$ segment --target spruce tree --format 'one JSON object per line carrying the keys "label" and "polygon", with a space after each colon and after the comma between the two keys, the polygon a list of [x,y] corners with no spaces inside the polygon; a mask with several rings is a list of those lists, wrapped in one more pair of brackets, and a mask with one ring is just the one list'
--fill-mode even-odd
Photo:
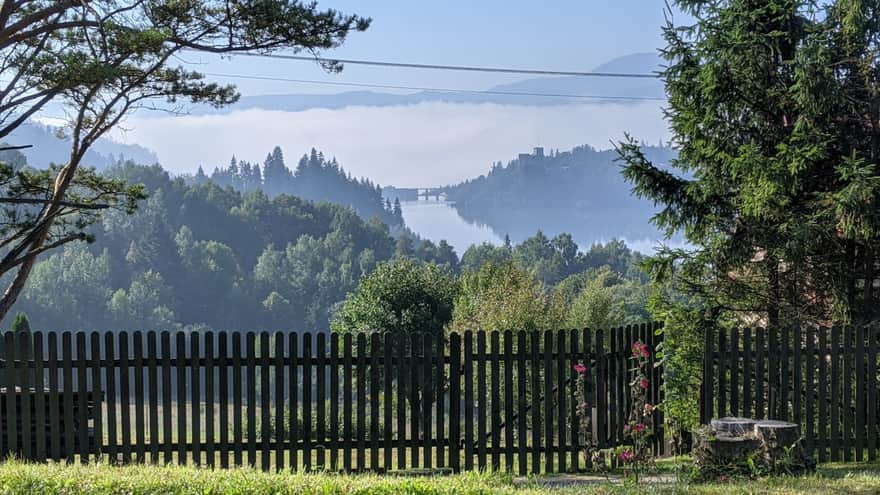
{"label": "spruce tree", "polygon": [[880,250],[880,176],[876,167],[880,152],[880,112],[877,96],[880,85],[880,64],[876,57],[880,24],[876,2],[832,1],[820,7],[807,0],[718,1],[678,0],[677,6],[698,20],[691,26],[668,25],[663,29],[667,47],[661,51],[668,65],[662,72],[669,101],[665,114],[679,155],[668,168],[650,162],[632,139],[619,146],[625,177],[634,184],[637,194],[654,200],[661,208],[653,220],[669,234],[681,231],[691,247],[661,250],[650,265],[658,281],[674,280],[679,288],[697,299],[704,311],[688,313],[708,323],[755,321],[775,327],[800,324],[863,323],[877,319],[875,254]]}

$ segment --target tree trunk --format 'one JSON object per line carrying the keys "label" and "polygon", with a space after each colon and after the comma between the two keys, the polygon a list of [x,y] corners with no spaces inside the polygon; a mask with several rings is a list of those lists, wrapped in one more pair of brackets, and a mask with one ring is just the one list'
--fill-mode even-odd
{"label": "tree trunk", "polygon": [[61,203],[71,182],[82,155],[80,152],[74,152],[71,157],[69,164],[61,169],[56,180],[51,202],[46,208],[38,221],[45,220],[44,224],[36,234],[35,239],[31,241],[23,262],[18,268],[15,277],[4,293],[0,302],[0,321],[3,321],[10,310],[17,300],[25,286],[26,282],[37,259],[38,254],[29,254],[41,248],[47,239],[53,224],[55,215],[61,207]]}

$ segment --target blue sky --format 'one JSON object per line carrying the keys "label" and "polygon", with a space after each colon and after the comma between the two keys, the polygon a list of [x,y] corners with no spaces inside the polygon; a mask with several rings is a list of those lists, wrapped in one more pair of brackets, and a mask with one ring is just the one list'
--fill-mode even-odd
{"label": "blue sky", "polygon": [[[668,129],[662,118],[662,102],[654,101],[623,105],[576,101],[568,105],[540,107],[512,104],[465,104],[437,102],[381,107],[352,106],[336,110],[318,109],[296,112],[256,108],[219,115],[162,116],[158,118],[130,118],[115,139],[142,144],[156,151],[162,164],[174,172],[193,172],[200,164],[207,170],[228,163],[231,156],[259,163],[276,144],[293,160],[313,146],[334,157],[355,176],[366,176],[384,185],[419,186],[454,183],[486,172],[495,161],[506,161],[536,146],[566,150],[584,143],[605,149],[628,133],[652,143],[668,138]],[[373,25],[366,33],[354,33],[342,48],[325,54],[330,57],[398,62],[588,71],[607,61],[630,54],[656,51],[661,45],[665,3],[661,0],[453,0],[428,2],[420,0],[319,0],[319,5],[374,18]],[[244,57],[228,59],[188,52],[181,56],[201,72],[439,88],[478,89],[525,79],[531,76],[401,69],[350,65],[339,75],[325,74],[315,63]],[[333,86],[233,79],[242,95],[335,93],[357,89]]]}
{"label": "blue sky", "polygon": [[[472,65],[567,70],[588,70],[611,59],[632,53],[655,51],[662,43],[660,28],[664,21],[664,2],[659,0],[548,0],[541,2],[518,0],[450,0],[439,2],[392,0],[321,0],[319,6],[372,17],[374,23],[367,32],[352,34],[345,46],[326,55],[347,58],[423,63]],[[188,53],[182,57],[187,61],[199,63],[205,72],[382,84],[480,89],[525,78],[517,75],[480,74],[368,67],[349,65],[341,75],[328,75],[312,63],[238,57],[226,60]],[[233,81],[244,95],[291,93],[333,93],[345,90],[336,87],[280,82],[247,81],[238,79]]]}

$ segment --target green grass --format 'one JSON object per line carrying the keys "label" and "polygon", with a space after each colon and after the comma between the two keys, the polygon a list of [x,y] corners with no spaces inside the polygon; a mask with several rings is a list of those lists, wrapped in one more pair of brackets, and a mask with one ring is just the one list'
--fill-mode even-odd
{"label": "green grass", "polygon": [[880,493],[880,464],[831,464],[822,466],[816,474],[803,477],[787,477],[745,482],[690,485],[675,482],[630,486],[602,482],[589,485],[542,487],[536,479],[515,485],[509,476],[471,473],[437,478],[409,478],[396,476],[307,474],[268,474],[248,469],[217,471],[180,467],[159,467],[141,466],[113,467],[105,465],[72,466],[58,465],[39,465],[8,462],[0,466],[0,494],[9,495],[38,493],[52,495],[95,494],[99,495],[120,494],[138,495],[147,494],[208,495],[231,494],[316,494],[325,495],[342,494],[387,495],[396,494],[504,494],[517,495],[568,494],[637,494],[646,493],[669,494],[737,494],[744,493],[795,494]]}

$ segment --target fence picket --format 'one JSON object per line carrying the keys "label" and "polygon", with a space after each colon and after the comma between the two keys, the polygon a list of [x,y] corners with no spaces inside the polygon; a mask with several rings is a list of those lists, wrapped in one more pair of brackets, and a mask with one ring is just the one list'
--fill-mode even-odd
{"label": "fence picket", "polygon": [[[31,348],[31,335],[27,332],[21,332],[14,335],[16,340],[15,345],[17,349],[22,351],[22,355],[17,357],[19,371],[16,377],[22,377],[24,380],[17,380],[17,385],[21,387],[22,392],[18,401],[21,405],[20,413],[21,419],[21,426],[20,430],[21,434],[22,454],[25,459],[33,459],[32,445],[31,410],[30,377],[30,372],[28,359],[33,359],[33,356],[28,356],[25,350]],[[85,379],[80,382],[80,389],[85,388]],[[86,459],[88,459],[88,449],[81,449],[81,452],[86,452]],[[83,374],[85,372],[85,362],[81,366]],[[35,435],[39,432],[34,431]],[[84,362],[84,355],[82,358]]]}
{"label": "fence picket", "polygon": [[215,367],[215,357],[214,334],[211,332],[206,332],[204,336],[204,344],[203,351],[205,358],[205,385],[204,389],[205,411],[205,450],[206,466],[213,469],[215,465],[215,402],[216,398],[215,379],[216,368]]}
{"label": "fence picket", "polygon": [[518,418],[517,441],[518,463],[518,471],[519,475],[524,476],[528,473],[527,460],[527,444],[528,440],[527,419],[527,368],[526,364],[527,344],[526,331],[518,331],[517,336],[517,402]]}
{"label": "fence picket", "polygon": [[15,334],[12,332],[6,332],[2,335],[4,342],[4,360],[5,367],[4,372],[4,382],[6,394],[5,401],[5,415],[6,421],[4,449],[4,457],[10,456],[14,456],[18,447],[18,442],[17,435],[18,433],[16,385],[17,380],[15,363],[16,357],[16,347]]}
{"label": "fence picket", "polygon": [[476,333],[477,343],[477,352],[476,356],[477,364],[477,399],[479,406],[477,409],[477,456],[478,460],[477,464],[479,471],[487,471],[487,465],[486,448],[487,430],[486,419],[488,394],[486,388],[486,334],[483,330]]}
{"label": "fence picket", "polygon": [[135,332],[132,334],[133,348],[133,364],[135,407],[135,456],[136,462],[142,464],[146,462],[145,445],[145,428],[144,405],[145,390],[143,376],[143,332]]}
{"label": "fence picket", "polygon": [[831,334],[831,374],[830,378],[831,422],[831,461],[840,461],[840,442],[841,438],[840,427],[840,387],[839,387],[841,375],[840,370],[840,345],[841,329],[837,326],[833,326]]}
{"label": "fence picket", "polygon": [[513,334],[509,329],[503,333],[504,339],[504,412],[504,436],[505,470],[508,472],[513,472],[514,457],[514,431],[515,427],[514,420],[513,361]]}
{"label": "fence picket", "polygon": [[338,470],[339,410],[339,334],[333,332],[330,336],[330,353],[329,357],[330,373],[330,387],[329,396],[331,397],[330,404],[330,429],[329,433],[330,461],[330,468],[333,472]]}
{"label": "fence picket", "polygon": [[[260,450],[261,468],[264,471],[269,471],[271,467],[270,452],[271,421],[270,380],[271,366],[270,345],[270,336],[268,332],[260,332],[259,337],[259,351],[260,373],[259,377],[260,415],[260,434],[261,446]],[[194,372],[199,368],[194,365]],[[192,359],[196,359],[195,354]]]}
{"label": "fence picket", "polygon": [[464,424],[465,428],[464,441],[464,468],[467,472],[473,470],[474,444],[474,386],[473,363],[473,332],[469,330],[464,333],[464,343],[463,352],[464,362],[463,366],[464,378]]}
{"label": "fence picket", "polygon": [[545,445],[544,446],[544,467],[545,473],[549,473],[553,472],[553,444],[554,438],[553,417],[554,415],[552,399],[553,381],[552,359],[553,349],[553,333],[547,330],[544,334],[544,358],[543,362],[544,380],[544,391],[543,400],[544,412],[543,416],[545,429],[544,434]]}
{"label": "fence picket", "polygon": [[878,396],[877,389],[878,385],[877,374],[877,353],[878,349],[877,342],[878,338],[876,325],[869,325],[867,329],[868,348],[867,363],[867,376],[869,380],[867,384],[867,427],[868,449],[868,460],[872,462],[877,460],[877,433],[878,424],[877,419]]}
{"label": "fence picket", "polygon": [[[62,428],[65,444],[66,461],[69,465],[74,462],[76,431],[74,424],[75,419],[73,393],[74,388],[72,368],[72,332],[62,332],[62,359],[63,399],[64,408]],[[6,403],[13,405],[9,412],[8,424],[16,426],[15,396],[11,395],[12,400]],[[9,434],[10,450],[15,453],[16,447],[16,433],[8,428]],[[14,395],[15,386],[13,382],[11,389]]]}
{"label": "fence picket", "polygon": [[395,350],[395,357],[396,396],[397,411],[396,420],[397,450],[397,469],[405,469],[407,465],[406,462],[407,457],[406,452],[406,404],[405,389],[404,385],[409,378],[407,369],[408,365],[406,357],[406,351],[408,344],[408,335],[400,333],[394,336]]}
{"label": "fence picket", "polygon": [[394,377],[393,372],[393,334],[387,332],[382,335],[382,356],[384,360],[383,372],[384,386],[382,399],[383,413],[383,432],[384,442],[383,465],[385,471],[388,472],[393,469],[393,410],[394,396],[393,381]]}
{"label": "fence picket", "polygon": [[[449,436],[450,448],[449,456],[451,469],[455,472],[460,471],[460,408],[461,386],[460,370],[461,344],[459,335],[455,333],[450,336],[449,352],[450,358],[449,376],[450,380],[449,406],[450,412]],[[469,380],[469,375],[465,373],[465,381]],[[466,355],[470,353],[470,349],[466,347]],[[467,451],[467,444],[465,450]]]}
{"label": "fence picket", "polygon": [[326,417],[326,370],[326,355],[327,351],[326,344],[326,334],[319,332],[316,336],[316,359],[315,382],[316,414],[316,429],[315,433],[316,453],[316,465],[318,469],[326,469],[327,426]]}
{"label": "fence picket", "polygon": [[190,402],[191,422],[189,427],[192,447],[192,457],[193,465],[197,466],[201,466],[201,436],[202,428],[200,415],[201,409],[200,376],[200,369],[199,360],[201,356],[199,338],[199,333],[190,333],[190,362],[192,363],[190,367],[190,389],[191,395]]}
{"label": "fence picket", "polygon": [[[159,436],[158,403],[158,390],[159,386],[157,366],[158,347],[157,342],[157,332],[151,331],[146,334],[147,342],[147,353],[148,395],[149,410],[148,413],[148,423],[150,443],[150,462],[153,464],[159,464],[159,449],[160,440]],[[93,336],[93,350],[96,354],[96,359],[100,362],[100,353],[97,352],[98,348],[97,332]],[[96,428],[96,436],[101,439],[97,426]],[[100,384],[98,377],[93,380]],[[96,368],[99,372],[100,367],[96,364]],[[96,417],[96,419],[100,417],[99,413]],[[101,376],[98,372],[97,377]]]}
{"label": "fence picket", "polygon": [[447,445],[445,433],[446,406],[445,395],[445,388],[447,384],[446,377],[446,366],[444,357],[445,353],[445,337],[443,332],[439,332],[435,339],[434,357],[436,361],[436,366],[434,366],[435,378],[435,397],[436,413],[435,421],[436,429],[435,434],[437,449],[436,447],[437,467],[446,467],[446,451]]}
{"label": "fence picket", "polygon": [[369,365],[369,371],[370,427],[370,469],[375,472],[380,471],[379,458],[380,443],[381,439],[379,433],[379,400],[380,396],[379,387],[379,350],[381,346],[380,335],[376,333],[370,334],[369,349],[370,358]]}
{"label": "fence picket", "polygon": [[585,361],[579,347],[579,342],[580,330],[575,329],[570,331],[569,345],[570,347],[570,355],[565,372],[569,375],[570,386],[566,392],[570,399],[569,416],[568,421],[571,426],[570,459],[569,461],[572,471],[578,472],[580,468],[579,463],[579,453],[580,449],[579,444],[580,437],[578,413],[578,409],[587,401],[587,397],[576,397],[575,395],[577,380],[577,374],[572,367],[577,363]]}
{"label": "fence picket", "polygon": [[[164,463],[169,465],[173,462],[172,415],[171,356],[170,333],[164,330],[161,334],[162,366],[162,419],[164,442]],[[115,415],[111,410],[111,402],[108,402],[108,415],[109,431],[113,432],[111,436],[115,438]],[[108,362],[112,359],[113,353],[112,341],[108,340],[105,346],[105,354]],[[107,369],[108,397],[112,395],[111,388],[113,372],[111,367]],[[115,447],[111,442],[111,458],[115,457]],[[240,446],[240,441],[235,443]]]}
{"label": "fence picket", "polygon": [[[43,332],[35,332],[33,336],[35,365],[34,372],[35,401],[35,422],[36,436],[35,441],[36,447],[34,459],[38,462],[45,462],[47,458],[47,428],[45,386],[43,355]],[[95,393],[104,392],[100,387],[100,375],[101,369],[99,361],[93,368],[93,383]],[[98,438],[102,438],[101,431],[100,408],[95,421],[95,430]],[[93,349],[100,349],[95,343],[96,333],[93,333]],[[96,451],[96,456],[101,454],[100,449]],[[100,360],[99,352],[96,359]]]}
{"label": "fence picket", "polygon": [[366,413],[366,392],[365,365],[366,343],[365,334],[359,333],[356,340],[357,348],[357,359],[356,363],[357,381],[357,430],[356,434],[357,440],[357,459],[356,468],[359,473],[365,471],[365,435],[366,423],[365,419]]}
{"label": "fence picket", "polygon": [[866,444],[866,438],[867,432],[865,428],[866,399],[865,352],[866,343],[865,338],[864,327],[860,326],[856,329],[855,342],[855,358],[854,362],[856,377],[856,387],[855,394],[856,404],[854,430],[855,461],[859,462],[863,461],[864,451]]}
{"label": "fence picket", "polygon": [[806,346],[804,376],[804,388],[806,397],[805,406],[805,417],[806,421],[805,430],[805,447],[809,455],[812,455],[815,447],[814,436],[815,389],[814,378],[814,372],[817,366],[815,354],[815,338],[814,329],[808,328],[805,333],[805,344]]}
{"label": "fence picket", "polygon": [[[48,366],[49,378],[49,412],[50,434],[50,450],[52,461],[61,462],[61,442],[62,434],[59,402],[60,398],[58,372],[58,350],[57,333],[48,333],[48,354],[49,362]],[[108,438],[108,449],[112,457],[115,453],[115,416],[111,417],[110,413],[113,402],[111,402],[113,387],[108,377],[107,386]],[[112,368],[108,367],[107,373],[110,377]]]}
{"label": "fence picket", "polygon": [[[303,445],[302,452],[304,471],[311,471],[312,463],[312,353],[312,345],[311,334],[307,333],[302,336],[302,354],[303,358],[302,375],[302,441]],[[350,349],[350,334],[346,334],[348,344],[347,349]],[[350,420],[350,414],[346,414],[346,421]],[[346,471],[350,471],[350,464],[346,466]],[[350,461],[350,455],[346,455],[346,459]],[[350,391],[350,387],[345,388]]]}
{"label": "fence picket", "polygon": [[289,456],[289,466],[291,470],[295,471],[299,469],[298,457],[299,449],[298,445],[299,439],[298,413],[299,409],[298,404],[299,369],[298,362],[299,355],[298,346],[298,334],[291,332],[288,338],[288,354],[290,359],[288,389],[288,425],[290,449]]}
{"label": "fence picket", "polygon": [[433,465],[432,452],[432,417],[433,396],[430,376],[432,375],[432,352],[433,338],[427,333],[423,335],[422,346],[423,355],[420,361],[422,370],[421,375],[422,392],[421,396],[422,428],[422,440],[423,466],[429,470]]}
{"label": "fence picket", "polygon": [[353,381],[352,374],[352,338],[350,333],[343,335],[343,373],[344,377],[343,394],[343,469],[347,472],[352,471],[351,455],[352,433],[352,400],[351,398]]}
{"label": "fence picket", "polygon": [[556,378],[556,389],[555,398],[557,402],[557,466],[558,472],[566,472],[568,465],[566,461],[568,447],[567,440],[567,400],[569,395],[566,382],[567,378],[570,374],[570,367],[566,366],[565,356],[566,350],[566,331],[558,331],[556,334],[556,344],[557,356],[554,374]]}
{"label": "fence picket", "polygon": [[854,364],[853,361],[854,356],[853,349],[853,336],[852,327],[847,326],[842,329],[843,348],[842,365],[843,378],[842,376],[842,401],[843,429],[841,433],[842,440],[843,458],[844,462],[849,462],[852,458],[853,436],[854,427],[853,422],[852,393]]}
{"label": "fence picket", "polygon": [[500,361],[499,332],[492,332],[490,335],[490,375],[491,383],[490,392],[491,396],[490,400],[491,422],[491,459],[493,472],[499,471],[501,462],[501,448],[500,444],[502,423],[500,409],[501,394],[500,389]]}
{"label": "fence picket", "polygon": [[421,348],[421,340],[420,335],[416,333],[411,335],[409,354],[409,382],[410,424],[410,466],[414,468],[418,468],[420,464],[420,455],[418,442],[420,429],[419,399],[420,377],[420,362],[417,349]]}
{"label": "fence picket", "polygon": [[233,462],[234,466],[239,467],[243,465],[243,424],[242,367],[242,335],[239,331],[231,333],[232,343],[232,367],[231,371],[233,382]]}
{"label": "fence picket", "polygon": [[221,468],[225,469],[229,467],[229,402],[228,398],[229,394],[228,369],[228,348],[229,334],[221,331],[218,335],[217,371],[218,375],[218,396],[219,412],[218,416],[219,430],[219,458]]}
{"label": "fence picket", "polygon": [[[176,350],[175,359],[177,378],[175,399],[177,403],[177,435],[178,457],[178,465],[185,465],[187,462],[187,445],[186,382],[187,371],[186,362],[186,334],[182,332],[176,332]],[[122,358],[123,346],[120,337],[120,363],[124,362]],[[123,435],[125,435],[126,427],[123,419]],[[124,375],[122,368],[120,368],[120,376]],[[252,374],[249,374],[249,381],[251,380]],[[122,406],[123,412],[126,408],[125,405]],[[120,383],[124,382],[121,377]]]}
{"label": "fence picket", "polygon": [[531,473],[536,474],[540,473],[541,445],[541,433],[542,425],[540,397],[541,397],[540,365],[540,347],[539,334],[536,332],[531,332],[531,353],[530,357],[531,371],[531,396],[532,428],[532,441],[531,450],[532,456]]}
{"label": "fence picket", "polygon": [[829,405],[827,401],[828,393],[828,377],[827,370],[830,357],[828,345],[828,339],[829,329],[825,328],[819,328],[819,361],[818,372],[819,408],[817,436],[822,442],[819,448],[819,462],[825,462],[828,458],[828,453],[830,450],[830,437],[828,431],[828,413]]}

